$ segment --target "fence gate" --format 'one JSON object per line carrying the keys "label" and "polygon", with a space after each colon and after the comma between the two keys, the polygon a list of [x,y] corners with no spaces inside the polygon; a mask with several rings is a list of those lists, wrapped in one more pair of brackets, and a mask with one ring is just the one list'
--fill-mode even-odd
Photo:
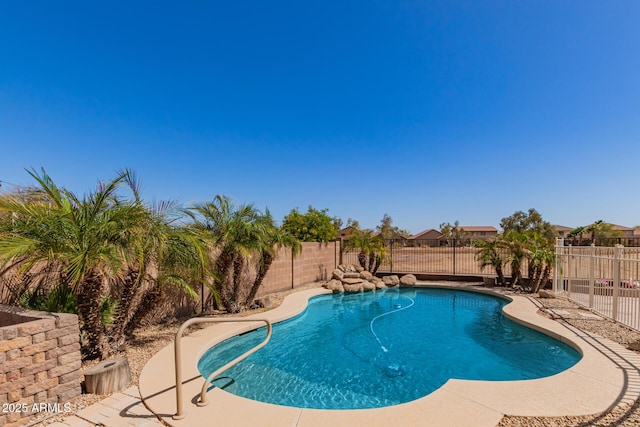
{"label": "fence gate", "polygon": [[604,247],[592,245],[587,247],[564,246],[562,240],[558,239],[556,247],[556,260],[557,264],[554,287],[555,291],[566,291],[569,299],[583,306],[591,309],[607,317],[624,324],[636,330],[640,330],[640,248],[636,247],[629,248],[619,245],[612,247]]}

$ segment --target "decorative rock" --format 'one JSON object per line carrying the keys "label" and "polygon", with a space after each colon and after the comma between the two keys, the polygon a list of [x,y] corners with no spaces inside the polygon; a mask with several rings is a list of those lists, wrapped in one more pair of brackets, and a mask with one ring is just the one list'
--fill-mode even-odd
{"label": "decorative rock", "polygon": [[341,270],[337,268],[335,269],[334,269],[332,273],[332,277],[333,279],[342,280],[344,276],[344,272]]}
{"label": "decorative rock", "polygon": [[363,281],[363,279],[357,278],[345,278],[341,281],[346,285],[347,284],[352,285],[357,284],[361,284]]}
{"label": "decorative rock", "polygon": [[635,341],[628,344],[627,348],[634,351],[640,351],[640,340],[636,341]]}
{"label": "decorative rock", "polygon": [[346,272],[347,270],[347,266],[342,264],[337,266],[337,269],[341,270],[342,272]]}
{"label": "decorative rock", "polygon": [[364,271],[364,268],[358,265],[359,266],[355,266],[355,271],[359,273],[360,272]]}
{"label": "decorative rock", "polygon": [[271,308],[273,305],[273,303],[270,297],[269,296],[265,296],[256,300],[256,304],[261,308]]}
{"label": "decorative rock", "polygon": [[401,277],[399,281],[401,286],[407,286],[411,287],[416,285],[417,280],[414,274],[406,274]]}
{"label": "decorative rock", "polygon": [[131,381],[131,374],[127,358],[121,358],[105,361],[100,363],[87,370],[84,375],[86,389],[88,393],[103,395],[120,391],[127,387]]}
{"label": "decorative rock", "polygon": [[386,285],[382,282],[383,281],[379,279],[378,278],[379,282],[373,282],[377,290],[386,288]]}
{"label": "decorative rock", "polygon": [[538,293],[539,297],[542,298],[548,298],[552,299],[557,297],[556,296],[554,292],[545,290],[540,290]]}
{"label": "decorative rock", "polygon": [[357,283],[359,284],[344,284],[344,291],[350,293],[354,293],[361,292],[363,288],[361,283]]}
{"label": "decorative rock", "polygon": [[361,278],[360,273],[354,272],[345,272],[343,278]]}
{"label": "decorative rock", "polygon": [[373,278],[373,274],[366,270],[359,273],[359,277],[368,281],[371,281]]}
{"label": "decorative rock", "polygon": [[392,275],[388,276],[384,276],[382,279],[385,285],[389,287],[392,287],[397,285],[400,283],[399,279],[397,275]]}
{"label": "decorative rock", "polygon": [[333,293],[340,293],[344,292],[344,287],[341,281],[336,281],[334,286],[331,289]]}
{"label": "decorative rock", "polygon": [[323,285],[323,287],[330,290],[334,293],[337,293],[344,292],[344,288],[341,281],[333,279]]}
{"label": "decorative rock", "polygon": [[365,281],[362,283],[363,291],[375,291],[376,289],[376,285],[368,281]]}
{"label": "decorative rock", "polygon": [[374,276],[370,281],[377,285],[386,286],[383,281],[383,280],[379,278]]}

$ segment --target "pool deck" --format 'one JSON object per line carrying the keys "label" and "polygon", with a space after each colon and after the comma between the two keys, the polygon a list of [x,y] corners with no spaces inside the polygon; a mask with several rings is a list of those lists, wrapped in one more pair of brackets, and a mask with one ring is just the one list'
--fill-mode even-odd
{"label": "pool deck", "polygon": [[[363,426],[393,426],[397,425],[495,427],[504,415],[527,416],[563,416],[595,414],[634,402],[640,395],[640,355],[624,348],[618,344],[539,315],[537,306],[531,298],[510,294],[505,296],[512,301],[503,308],[504,314],[511,319],[572,345],[582,353],[582,359],[571,368],[553,376],[534,380],[514,381],[489,381],[449,380],[440,388],[427,396],[408,403],[383,408],[360,410],[323,410],[287,407],[264,403],[237,396],[216,388],[208,392],[209,405],[199,408],[195,403],[204,381],[197,369],[197,361],[208,348],[225,339],[263,325],[262,323],[218,324],[194,332],[183,339],[183,373],[185,418],[176,421],[172,417],[176,411],[174,356],[173,344],[156,353],[143,369],[139,382],[139,389],[144,405],[167,425],[179,427],[216,425],[233,427],[250,426],[344,427]],[[267,318],[274,323],[304,312],[309,298],[330,292],[320,288],[290,294],[278,308],[246,318]],[[465,286],[465,290],[501,295],[485,288]],[[442,284],[428,285],[422,284],[418,286],[449,287]],[[541,359],[530,363],[546,363]]]}

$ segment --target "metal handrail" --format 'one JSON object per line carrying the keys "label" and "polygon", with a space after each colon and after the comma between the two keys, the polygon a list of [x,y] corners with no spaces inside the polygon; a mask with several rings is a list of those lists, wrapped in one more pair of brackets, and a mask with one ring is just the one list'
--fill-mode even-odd
{"label": "metal handrail", "polygon": [[208,386],[213,378],[249,356],[267,344],[271,337],[272,333],[272,325],[270,321],[266,319],[232,318],[223,318],[197,317],[185,321],[180,327],[176,333],[174,345],[175,366],[176,388],[176,412],[172,418],[176,420],[183,419],[186,415],[183,410],[182,393],[181,349],[181,338],[186,328],[194,324],[203,323],[222,323],[245,322],[265,322],[267,329],[267,334],[265,340],[259,344],[214,372],[205,379],[200,395],[200,401],[196,404],[199,406],[204,406],[208,404],[206,397],[206,393]]}

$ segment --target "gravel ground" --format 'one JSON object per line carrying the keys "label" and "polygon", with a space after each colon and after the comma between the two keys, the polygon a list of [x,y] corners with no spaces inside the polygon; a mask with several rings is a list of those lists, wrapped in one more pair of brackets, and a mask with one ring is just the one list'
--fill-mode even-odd
{"label": "gravel ground", "polygon": [[[591,426],[604,427],[640,426],[640,402],[636,401],[633,405],[617,408],[609,412],[590,416],[572,417],[523,417],[505,416],[498,425],[498,427],[581,427]],[[591,312],[562,297],[554,299],[544,299],[532,297],[546,309],[559,309],[569,314],[563,314],[562,318],[556,320],[567,323],[587,332],[593,333],[625,346],[640,339],[640,333],[620,324],[601,318],[597,319],[585,318],[585,313],[590,318]]]}
{"label": "gravel ground", "polygon": [[[636,401],[634,405],[616,409],[607,413],[581,417],[521,417],[505,416],[496,427],[578,427],[595,426],[599,427],[640,426],[640,403]],[[605,319],[584,318],[583,313],[590,313],[564,298],[546,299],[531,297],[542,306],[541,315],[550,315],[544,309],[560,309],[568,313],[558,319],[591,333],[595,333],[625,346],[632,342],[640,340],[640,332],[632,330],[624,326]],[[181,322],[172,321],[166,323],[150,326],[136,331],[134,340],[130,342],[126,350],[116,357],[127,357],[130,365],[132,377],[132,385],[137,385],[140,373],[147,361],[160,350],[171,343]],[[71,402],[72,410],[64,416],[70,415],[107,397],[90,394],[84,394]],[[291,291],[269,295],[275,308]],[[48,425],[65,417],[57,416],[39,422],[35,417],[30,421],[39,426]],[[83,372],[99,361],[85,361],[82,367]],[[246,315],[265,310],[265,309],[244,312],[240,315]],[[317,287],[316,283],[295,290]],[[462,287],[470,284],[457,283]]]}

